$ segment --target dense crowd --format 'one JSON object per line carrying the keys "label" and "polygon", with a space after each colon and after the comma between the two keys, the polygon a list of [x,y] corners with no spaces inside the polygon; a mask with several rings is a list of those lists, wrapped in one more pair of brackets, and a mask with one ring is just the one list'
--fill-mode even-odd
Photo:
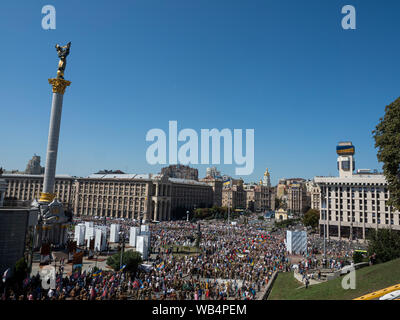
{"label": "dense crowd", "polygon": [[268,282],[274,271],[288,271],[290,268],[283,240],[258,230],[255,226],[242,226],[228,227],[223,223],[202,224],[202,234],[199,246],[199,254],[189,256],[174,254],[173,249],[166,252],[161,249],[173,246],[182,246],[188,243],[188,239],[196,232],[196,225],[179,222],[168,222],[161,225],[156,225],[152,232],[152,242],[157,251],[153,264],[153,269],[147,273],[140,273],[138,277],[142,281],[150,283],[148,287],[159,296],[164,298],[179,299],[255,299]]}
{"label": "dense crowd", "polygon": [[[326,255],[334,260],[342,260],[344,261],[351,260],[353,256],[354,250],[366,250],[368,246],[367,244],[362,242],[356,241],[340,240],[330,239],[326,239],[325,243]],[[316,235],[308,235],[308,249],[309,255],[318,253],[322,254],[324,251],[324,239]]]}
{"label": "dense crowd", "polygon": [[[20,300],[72,300],[132,299],[143,300],[155,299],[162,300],[248,300],[259,299],[275,271],[287,272],[292,270],[292,264],[284,243],[285,231],[268,232],[261,228],[262,223],[254,219],[251,223],[232,225],[228,226],[225,222],[212,221],[202,221],[199,226],[194,223],[179,221],[162,222],[150,225],[151,237],[151,254],[144,267],[140,267],[135,275],[120,271],[101,270],[93,272],[77,271],[67,275],[61,265],[56,276],[56,289],[44,289],[39,274],[26,278],[21,286],[3,291],[2,298]],[[321,238],[311,237],[308,244],[309,253],[305,253],[296,267],[302,271],[321,267],[321,261],[316,254],[322,250]],[[327,248],[331,267],[341,267],[342,259],[350,257],[354,248],[349,243],[329,241]],[[129,227],[138,224],[132,221],[122,221],[122,230],[128,231]],[[201,233],[197,247],[194,246],[200,229]],[[99,221],[94,223],[111,223],[116,221]]]}

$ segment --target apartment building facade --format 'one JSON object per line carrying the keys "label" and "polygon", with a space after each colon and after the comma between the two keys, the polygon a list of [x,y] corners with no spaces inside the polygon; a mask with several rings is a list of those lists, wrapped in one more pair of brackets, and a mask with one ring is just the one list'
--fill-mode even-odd
{"label": "apartment building facade", "polygon": [[[153,220],[158,221],[174,219],[185,210],[193,210],[195,206],[200,207],[213,205],[213,188],[205,183],[193,180],[173,178],[169,178],[163,175],[141,174],[94,174],[84,178],[68,176],[56,176],[55,183],[55,192],[59,201],[63,203],[65,208],[77,215],[86,215]],[[31,201],[39,198],[43,187],[43,175],[11,174],[2,176],[7,185],[5,196],[6,201]]]}
{"label": "apartment building facade", "polygon": [[329,238],[366,239],[369,230],[376,230],[380,228],[388,228],[400,231],[399,211],[388,205],[387,202],[390,196],[385,177],[381,174],[373,173],[368,170],[360,170],[356,173],[353,172],[355,166],[354,153],[354,148],[349,142],[339,143],[337,148],[339,177],[315,177],[314,181],[320,189],[320,235],[324,234]]}
{"label": "apartment building facade", "polygon": [[[43,188],[43,183],[44,175],[18,174],[3,174],[2,177],[6,182],[7,186],[5,194],[4,202],[11,204],[15,201],[31,201],[35,199],[39,199]],[[76,178],[68,175],[57,175],[55,179],[55,192],[59,201],[63,204],[65,210],[71,211],[74,195],[74,183]]]}

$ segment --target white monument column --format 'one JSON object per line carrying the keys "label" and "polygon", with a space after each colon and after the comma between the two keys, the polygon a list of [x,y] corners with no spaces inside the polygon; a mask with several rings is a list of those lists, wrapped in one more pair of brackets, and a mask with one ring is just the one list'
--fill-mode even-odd
{"label": "white monument column", "polygon": [[49,130],[47,151],[45,171],[44,177],[43,192],[41,193],[40,202],[51,202],[55,197],[54,190],[56,166],[58,147],[60,129],[61,115],[62,111],[63,97],[66,87],[70,85],[72,82],[62,79],[54,78],[56,79],[49,79],[49,82],[52,86],[53,95],[52,98],[52,104]]}

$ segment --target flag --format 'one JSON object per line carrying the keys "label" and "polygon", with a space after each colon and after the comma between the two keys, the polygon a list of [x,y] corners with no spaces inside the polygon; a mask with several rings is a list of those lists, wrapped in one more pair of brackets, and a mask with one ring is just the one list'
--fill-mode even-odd
{"label": "flag", "polygon": [[2,282],[6,282],[7,279],[10,278],[11,274],[11,270],[9,267],[3,274],[2,280],[4,281]]}
{"label": "flag", "polygon": [[100,270],[99,270],[91,275],[94,277],[97,277],[102,275],[102,271]]}
{"label": "flag", "polygon": [[25,278],[23,282],[23,286],[25,287],[29,284],[30,280],[28,276],[27,278]]}
{"label": "flag", "polygon": [[156,266],[157,270],[162,270],[160,269],[164,268],[164,260],[163,262]]}
{"label": "flag", "polygon": [[125,263],[123,266],[121,266],[120,270],[122,270],[126,267]]}

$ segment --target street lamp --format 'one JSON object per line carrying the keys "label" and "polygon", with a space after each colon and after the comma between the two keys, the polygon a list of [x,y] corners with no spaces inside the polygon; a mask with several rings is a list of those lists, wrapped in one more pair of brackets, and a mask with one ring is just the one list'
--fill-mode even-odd
{"label": "street lamp", "polygon": [[231,189],[228,194],[228,235],[230,235],[230,215],[231,199]]}
{"label": "street lamp", "polygon": [[97,271],[97,262],[99,254],[99,252],[96,248],[95,253],[95,267]]}
{"label": "street lamp", "polygon": [[120,247],[121,245],[120,250],[120,270],[122,266],[122,260],[124,248],[125,242],[125,233],[122,231],[119,232],[120,238]]}
{"label": "street lamp", "polygon": [[326,221],[327,215],[326,217],[327,213],[325,211],[324,216],[325,216],[324,219],[325,217],[324,226],[324,254],[325,264],[326,262],[326,233],[327,219]]}
{"label": "street lamp", "polygon": [[189,222],[189,211],[186,212],[187,216],[187,222]]}

